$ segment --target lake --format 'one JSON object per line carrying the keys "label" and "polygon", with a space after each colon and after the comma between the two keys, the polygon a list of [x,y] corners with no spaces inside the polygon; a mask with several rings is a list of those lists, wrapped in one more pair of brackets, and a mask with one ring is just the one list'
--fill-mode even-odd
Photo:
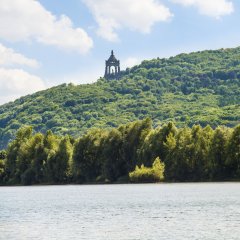
{"label": "lake", "polygon": [[53,239],[60,240],[73,240],[77,239],[84,240],[182,240],[190,239],[195,240],[220,240],[224,239],[235,240],[240,240],[240,183],[180,183],[178,184],[150,184],[128,185],[77,185],[55,186],[9,187],[0,187],[0,240],[7,240],[49,240]]}

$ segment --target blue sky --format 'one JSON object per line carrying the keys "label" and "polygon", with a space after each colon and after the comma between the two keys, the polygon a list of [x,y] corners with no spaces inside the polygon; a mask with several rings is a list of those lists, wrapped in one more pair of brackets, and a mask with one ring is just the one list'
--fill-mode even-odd
{"label": "blue sky", "polygon": [[235,47],[240,46],[240,33],[239,29],[240,17],[240,0],[234,0],[70,0],[38,0],[1,0],[0,5],[0,105],[27,94],[66,82],[72,82],[76,84],[95,82],[104,72],[104,64],[113,49],[117,58],[121,60],[121,68],[131,67],[145,59],[150,59],[158,57],[169,57],[184,52],[189,52],[202,50]]}

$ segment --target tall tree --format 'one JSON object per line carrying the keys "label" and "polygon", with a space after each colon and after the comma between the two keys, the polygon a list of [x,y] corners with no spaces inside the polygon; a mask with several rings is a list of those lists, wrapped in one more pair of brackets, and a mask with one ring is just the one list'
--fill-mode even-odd
{"label": "tall tree", "polygon": [[240,178],[240,125],[236,126],[238,127],[235,127],[233,132],[229,140],[228,151],[228,158],[227,163],[230,173],[231,173],[231,177]]}
{"label": "tall tree", "polygon": [[7,151],[6,170],[6,174],[8,175],[9,183],[19,183],[20,181],[20,177],[18,173],[17,164],[17,159],[21,145],[29,140],[32,135],[33,129],[32,131],[32,127],[28,126],[20,128],[16,134],[16,138],[8,145]]}
{"label": "tall tree", "polygon": [[125,160],[126,160],[127,166],[128,171],[132,171],[138,163],[138,152],[141,148],[141,147],[144,142],[144,140],[151,130],[152,128],[152,122],[150,118],[141,121],[137,121],[127,125],[123,126],[118,129],[123,135],[123,152]]}
{"label": "tall tree", "polygon": [[127,165],[127,163],[123,153],[123,138],[122,134],[119,130],[115,129],[114,129],[109,132],[109,133],[104,143],[103,155],[104,161],[104,175],[106,179],[112,182],[117,180],[120,177],[128,174]]}
{"label": "tall tree", "polygon": [[224,179],[228,175],[226,171],[227,150],[227,146],[229,139],[230,133],[229,129],[221,127],[218,127],[214,132],[214,133],[210,146],[209,157],[208,161],[209,165],[209,175],[210,179],[215,180],[219,180]]}
{"label": "tall tree", "polygon": [[102,159],[102,147],[103,139],[106,135],[106,132],[102,130],[98,129],[92,129],[94,130],[90,131],[82,137],[76,143],[74,148],[73,159],[73,174],[77,181],[95,181],[97,177],[101,175],[102,171],[103,164]]}

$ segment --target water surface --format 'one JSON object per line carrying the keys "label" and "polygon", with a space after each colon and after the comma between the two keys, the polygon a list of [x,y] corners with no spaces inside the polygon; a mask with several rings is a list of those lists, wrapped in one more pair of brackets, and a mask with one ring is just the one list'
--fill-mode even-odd
{"label": "water surface", "polygon": [[225,239],[240,240],[240,183],[213,183],[189,184],[160,184],[126,185],[79,185],[57,186],[11,187],[0,187],[0,240],[7,240],[66,240],[73,240],[77,239],[84,240],[188,240],[220,240]]}

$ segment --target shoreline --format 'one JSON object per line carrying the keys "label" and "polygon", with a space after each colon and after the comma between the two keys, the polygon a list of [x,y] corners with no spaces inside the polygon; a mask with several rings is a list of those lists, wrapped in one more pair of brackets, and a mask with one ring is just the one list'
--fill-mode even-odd
{"label": "shoreline", "polygon": [[14,185],[0,185],[0,189],[2,187],[34,187],[53,186],[72,186],[76,185],[81,186],[85,186],[96,185],[94,186],[101,185],[154,185],[152,184],[161,185],[165,185],[170,184],[168,185],[175,184],[215,184],[222,183],[220,184],[229,183],[240,183],[240,180],[223,180],[221,181],[192,181],[186,182],[188,181],[182,182],[158,182],[154,183],[154,182],[137,183],[123,182],[105,183],[99,183],[95,182],[91,183],[59,183],[61,184],[53,183],[46,183],[27,185],[20,185],[22,184]]}

